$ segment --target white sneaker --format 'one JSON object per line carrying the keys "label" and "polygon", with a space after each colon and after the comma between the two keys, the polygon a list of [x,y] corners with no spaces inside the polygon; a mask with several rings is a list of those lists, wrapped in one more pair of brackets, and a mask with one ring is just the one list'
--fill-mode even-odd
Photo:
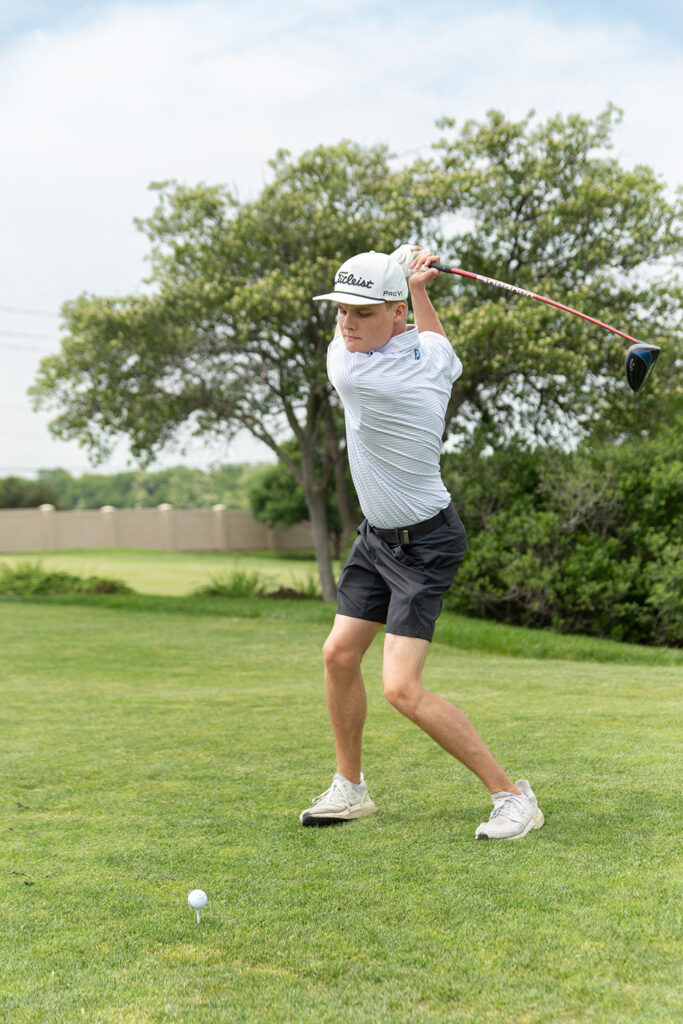
{"label": "white sneaker", "polygon": [[538,805],[534,794],[527,780],[519,780],[514,784],[521,791],[521,795],[505,792],[499,792],[491,795],[495,805],[488,822],[480,824],[475,833],[475,838],[484,840],[489,839],[519,839],[533,829],[540,829],[544,823],[544,816]]}
{"label": "white sneaker", "polygon": [[353,784],[341,774],[337,772],[329,789],[314,800],[312,806],[301,813],[300,818],[302,825],[309,826],[334,824],[363,817],[374,814],[377,809],[369,796],[363,774],[359,787]]}

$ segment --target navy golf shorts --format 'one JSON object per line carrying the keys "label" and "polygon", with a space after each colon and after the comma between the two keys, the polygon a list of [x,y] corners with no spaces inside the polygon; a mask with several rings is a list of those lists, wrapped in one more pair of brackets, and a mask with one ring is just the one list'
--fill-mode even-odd
{"label": "navy golf shorts", "polygon": [[433,529],[404,543],[399,542],[403,530],[393,531],[397,536],[385,540],[364,520],[361,524],[338,583],[338,614],[386,624],[386,632],[431,641],[436,621],[442,610],[443,596],[448,590],[466,552],[466,531],[453,505],[443,511],[442,521]]}

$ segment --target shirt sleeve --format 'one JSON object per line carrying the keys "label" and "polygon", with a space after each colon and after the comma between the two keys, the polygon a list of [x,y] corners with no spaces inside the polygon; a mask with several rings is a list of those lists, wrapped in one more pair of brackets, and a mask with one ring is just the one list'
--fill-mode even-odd
{"label": "shirt sleeve", "polygon": [[449,340],[442,335],[434,332],[421,332],[419,336],[422,343],[422,339],[428,339],[428,344],[438,347],[444,354],[450,367],[451,379],[452,384],[462,375],[463,367],[461,360],[455,352]]}
{"label": "shirt sleeve", "polygon": [[328,347],[327,354],[327,370],[329,379],[335,388],[337,388],[337,383],[341,374],[346,350],[341,336],[336,336],[332,341]]}

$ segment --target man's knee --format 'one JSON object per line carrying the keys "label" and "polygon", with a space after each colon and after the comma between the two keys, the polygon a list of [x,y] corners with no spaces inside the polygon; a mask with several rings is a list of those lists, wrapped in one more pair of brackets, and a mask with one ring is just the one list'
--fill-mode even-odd
{"label": "man's knee", "polygon": [[323,646],[323,656],[326,669],[330,672],[340,671],[345,672],[358,670],[365,654],[377,633],[381,629],[382,623],[363,620],[354,619],[338,615],[333,628]]}
{"label": "man's knee", "polygon": [[345,672],[357,668],[360,664],[362,653],[347,639],[331,633],[328,637],[323,646],[322,650],[325,667],[330,672]]}
{"label": "man's knee", "polygon": [[385,677],[383,681],[384,695],[391,705],[408,718],[414,717],[423,690],[421,679],[409,678],[398,679]]}

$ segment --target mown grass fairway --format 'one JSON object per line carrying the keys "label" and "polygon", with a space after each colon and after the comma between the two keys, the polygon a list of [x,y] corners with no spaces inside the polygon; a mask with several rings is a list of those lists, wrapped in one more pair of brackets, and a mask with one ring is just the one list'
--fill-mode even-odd
{"label": "mown grass fairway", "polygon": [[97,575],[120,578],[142,594],[181,595],[209,582],[211,576],[238,571],[259,574],[275,587],[302,584],[317,578],[316,562],[312,555],[303,552],[300,557],[293,557],[293,553],[256,551],[234,553],[230,552],[173,552],[149,550],[108,548],[55,551],[16,555],[0,555],[0,561],[12,566],[28,561],[41,563],[46,569],[70,572],[82,576]]}
{"label": "mown grass fairway", "polygon": [[[368,655],[369,712],[365,771],[380,812],[375,818],[332,830],[301,829],[297,813],[328,784],[334,760],[320,681],[320,649],[332,609],[298,602],[296,616],[283,615],[284,602],[262,602],[260,619],[128,608],[93,599],[89,605],[0,601],[2,627],[0,865],[4,925],[0,933],[0,1020],[20,1024],[72,1022],[393,1022],[659,1022],[679,1019],[680,817],[678,792],[681,667],[596,664],[497,657],[435,643],[428,662],[429,686],[461,703],[514,776],[529,776],[547,816],[546,828],[517,843],[476,843],[472,831],[489,812],[489,797],[480,784],[384,702],[378,683],[380,645]],[[195,885],[206,889],[210,900],[199,926],[185,899]]]}

